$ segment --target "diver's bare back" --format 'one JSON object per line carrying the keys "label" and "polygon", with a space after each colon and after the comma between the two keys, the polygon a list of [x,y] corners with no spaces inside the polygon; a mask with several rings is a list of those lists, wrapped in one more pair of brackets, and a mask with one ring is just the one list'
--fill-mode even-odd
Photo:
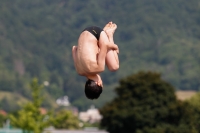
{"label": "diver's bare back", "polygon": [[[94,35],[87,31],[83,31],[85,32],[82,32],[78,40],[77,55],[77,59],[76,64],[77,62],[77,67],[80,67],[78,68],[77,69],[79,74],[84,76],[88,76],[86,75],[91,74],[91,67],[96,64],[97,64],[97,55],[99,52],[98,42]],[[95,71],[94,73],[96,73]]]}

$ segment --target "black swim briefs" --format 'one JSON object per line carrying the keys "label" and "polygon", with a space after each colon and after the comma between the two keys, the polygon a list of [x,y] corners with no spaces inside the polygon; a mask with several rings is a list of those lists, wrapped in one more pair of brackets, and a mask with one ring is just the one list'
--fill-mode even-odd
{"label": "black swim briefs", "polygon": [[99,40],[100,34],[100,33],[104,30],[96,26],[90,26],[92,27],[88,27],[83,30],[84,31],[88,31],[95,36],[97,40]]}

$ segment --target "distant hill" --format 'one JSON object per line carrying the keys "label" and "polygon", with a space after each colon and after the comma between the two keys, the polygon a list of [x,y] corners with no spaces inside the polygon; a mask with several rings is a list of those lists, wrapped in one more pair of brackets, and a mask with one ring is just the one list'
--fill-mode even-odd
{"label": "distant hill", "polygon": [[[19,0],[15,1],[9,0],[4,0],[0,2],[0,90],[12,93],[16,93],[30,100],[30,91],[28,88],[28,84],[33,77],[37,77],[42,85],[46,81],[50,82],[49,86],[45,86],[46,91],[54,102],[58,98],[67,95],[72,104],[83,110],[93,104],[98,107],[110,100],[114,97],[113,88],[117,86],[119,79],[133,73],[140,71],[154,71],[162,73],[163,79],[169,82],[178,90],[199,90],[200,84],[200,51],[200,14],[199,0],[192,0],[189,2],[186,0],[150,0],[127,0],[119,1],[103,0],[99,1],[83,0],[70,1],[58,0],[33,0],[35,1]],[[101,74],[104,82],[104,91],[101,97],[96,101],[91,101],[86,99],[83,91],[85,78],[77,75],[74,68],[71,53],[71,47],[77,44],[77,40],[80,33],[86,26],[95,25],[102,27],[109,21],[115,22],[118,26],[115,36],[115,43],[120,47],[120,69],[114,73],[107,70]]]}
{"label": "distant hill", "polygon": [[28,100],[22,96],[18,94],[16,94],[9,92],[0,91],[0,98],[1,104],[0,104],[1,106],[6,112],[12,110],[19,109],[20,107],[21,106],[26,103],[28,102]]}
{"label": "distant hill", "polygon": [[[19,109],[25,104],[30,101],[29,100],[29,99],[22,96],[22,95],[15,93],[3,91],[0,91],[0,102],[1,100],[0,106],[4,111],[8,112],[13,111],[17,109]],[[43,104],[43,106],[50,108],[50,107],[53,108],[57,108],[58,106],[54,100],[52,99],[51,98],[49,95],[45,94],[44,96],[43,94],[44,99]]]}

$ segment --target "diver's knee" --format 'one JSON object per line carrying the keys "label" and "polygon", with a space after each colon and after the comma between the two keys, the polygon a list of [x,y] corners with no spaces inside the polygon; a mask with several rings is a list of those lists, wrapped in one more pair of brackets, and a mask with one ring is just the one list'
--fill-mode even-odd
{"label": "diver's knee", "polygon": [[110,71],[117,71],[119,69],[119,65],[115,65],[115,66],[109,68]]}

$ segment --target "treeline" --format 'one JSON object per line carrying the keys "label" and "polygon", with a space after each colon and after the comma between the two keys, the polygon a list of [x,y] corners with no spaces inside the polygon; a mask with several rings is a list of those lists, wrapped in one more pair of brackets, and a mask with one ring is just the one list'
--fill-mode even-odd
{"label": "treeline", "polygon": [[[53,106],[52,103],[55,99],[65,95],[69,96],[69,101],[80,109],[85,109],[91,104],[95,104],[98,108],[106,102],[113,98],[114,94],[112,91],[113,87],[117,85],[119,79],[131,73],[135,73],[141,70],[149,70],[161,72],[164,79],[170,82],[176,89],[189,90],[199,90],[200,81],[199,79],[200,47],[199,43],[200,35],[200,21],[198,1],[193,0],[189,3],[185,0],[165,0],[161,1],[155,0],[144,0],[138,1],[134,0],[114,1],[107,0],[97,1],[92,1],[88,0],[84,1],[46,0],[41,1],[37,0],[33,1],[21,0],[16,1],[6,0],[0,1],[0,82],[0,90],[3,93],[11,93],[5,97],[0,95],[0,102],[3,98],[9,104],[13,103],[10,94],[20,94],[22,99],[31,97],[27,84],[33,77],[37,77],[41,83],[48,81],[50,86],[45,86],[46,93],[51,97],[52,101],[46,100],[45,106],[49,107]],[[105,89],[101,97],[98,101],[91,101],[86,99],[83,92],[85,78],[78,76],[75,71],[71,55],[71,47],[77,44],[77,40],[80,33],[86,26],[95,25],[102,27],[109,21],[115,22],[118,26],[115,36],[115,43],[120,47],[120,70],[114,73],[112,73],[107,70],[102,74]],[[0,107],[3,108],[2,102]]]}
{"label": "treeline", "polygon": [[102,121],[94,123],[84,122],[78,119],[77,115],[73,114],[70,110],[65,108],[61,108],[56,110],[46,111],[42,111],[43,93],[43,86],[39,84],[37,79],[33,79],[30,84],[32,95],[32,100],[27,103],[14,113],[10,113],[7,115],[0,113],[0,126],[1,128],[6,121],[9,118],[13,129],[16,128],[21,129],[24,131],[32,131],[36,133],[40,133],[44,131],[44,129],[51,126],[57,129],[74,129],[78,130],[83,129],[88,126],[92,126],[100,128],[106,130],[110,133],[180,133],[196,133],[200,132],[200,105],[199,101],[200,99],[200,93],[197,93],[189,99],[182,101],[178,100],[175,94],[175,89],[172,85],[161,78],[161,74],[154,72],[147,72],[141,71],[135,74],[131,74],[128,76],[120,79],[119,84],[114,90],[116,94],[115,98],[100,108],[100,112],[102,116]]}
{"label": "treeline", "polygon": [[152,72],[138,72],[140,73],[130,75],[120,80],[120,85],[115,88],[116,96],[112,101],[108,103],[100,110],[103,117],[101,124],[109,133],[168,133],[200,133],[200,121],[199,123],[200,118],[199,93],[195,95],[189,100],[181,101],[176,98],[174,88],[167,82],[162,79],[160,74]]}

